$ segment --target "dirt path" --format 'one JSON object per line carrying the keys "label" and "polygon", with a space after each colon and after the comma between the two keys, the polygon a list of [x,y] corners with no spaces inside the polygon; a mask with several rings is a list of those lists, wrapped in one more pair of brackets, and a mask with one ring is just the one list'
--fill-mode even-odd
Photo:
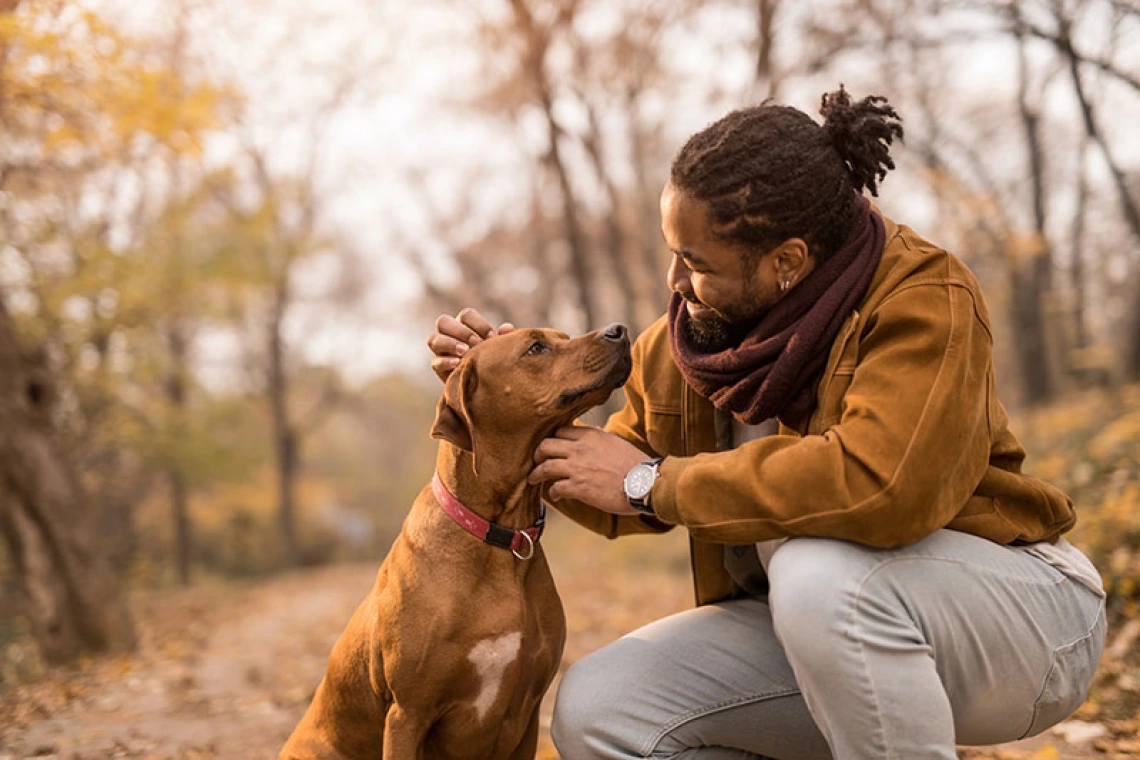
{"label": "dirt path", "polygon": [[20,703],[8,705],[0,734],[0,755],[80,758],[143,757],[166,758],[272,758],[302,712],[324,668],[327,655],[348,616],[369,588],[376,570],[371,566],[330,568],[280,577],[251,586],[202,589],[141,598],[136,606],[143,642],[137,657],[97,663],[71,674],[55,674],[46,682],[4,696]]}
{"label": "dirt path", "polygon": [[[140,651],[132,657],[88,663],[75,671],[54,673],[36,683],[0,694],[0,758],[52,757],[78,760],[116,758],[273,758],[309,702],[331,648],[348,618],[373,582],[376,566],[326,567],[242,585],[221,585],[138,597],[134,603],[142,637]],[[566,608],[569,632],[563,667],[637,626],[690,605],[688,567],[683,535],[607,542],[557,522],[547,547]],[[1049,760],[1103,757],[1047,736],[1032,743],[990,750],[976,757]],[[548,736],[553,688],[545,703],[540,759],[557,758]]]}

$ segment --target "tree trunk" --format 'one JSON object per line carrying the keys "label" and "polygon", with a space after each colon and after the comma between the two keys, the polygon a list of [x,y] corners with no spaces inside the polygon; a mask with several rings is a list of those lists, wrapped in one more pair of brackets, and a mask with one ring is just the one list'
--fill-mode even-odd
{"label": "tree trunk", "polygon": [[286,373],[284,339],[282,333],[282,325],[288,297],[287,284],[282,283],[278,286],[269,327],[268,343],[269,347],[268,388],[272,419],[274,446],[277,470],[278,500],[278,519],[282,542],[283,560],[287,567],[296,567],[300,565],[301,558],[296,528],[296,481],[298,470],[298,436],[289,416],[288,401],[288,381]]}
{"label": "tree trunk", "polygon": [[[187,254],[184,223],[178,220],[170,233],[170,258],[167,264],[168,275],[167,294],[170,308],[167,334],[170,357],[170,368],[166,386],[175,437],[182,441],[187,417],[187,390],[189,341],[184,306],[189,297],[187,290],[189,264]],[[175,561],[180,584],[187,587],[191,582],[192,528],[189,517],[189,487],[184,469],[185,457],[180,453],[168,466],[168,477],[175,542]],[[173,71],[183,70],[187,30],[186,5],[182,3],[176,12],[178,17],[176,31],[169,50],[169,65]],[[168,170],[170,174],[169,202],[180,203],[183,197],[183,165],[175,154],[168,156]]]}
{"label": "tree trunk", "polygon": [[[779,93],[780,80],[776,73],[774,62],[775,32],[775,21],[779,6],[779,0],[757,0],[757,47],[755,81],[758,90],[755,94],[761,100],[778,97]],[[766,93],[762,87],[767,84]]]}
{"label": "tree trunk", "polygon": [[562,155],[560,142],[563,132],[554,115],[554,98],[545,66],[549,31],[538,27],[526,0],[510,0],[515,20],[526,45],[523,64],[534,88],[547,125],[548,137],[546,161],[555,174],[558,181],[562,198],[564,232],[570,252],[572,277],[574,278],[585,330],[597,328],[597,312],[595,293],[591,280],[586,237],[566,162]]}
{"label": "tree trunk", "polygon": [[1039,254],[1029,261],[1015,263],[1011,279],[1011,318],[1016,338],[1015,343],[1025,401],[1029,405],[1039,405],[1050,399],[1054,392],[1048,359],[1048,347],[1042,303],[1042,295],[1046,290],[1048,262],[1044,256]]}
{"label": "tree trunk", "polygon": [[[188,508],[189,490],[185,475],[182,470],[182,457],[168,464],[167,478],[170,491],[172,520],[174,529],[175,547],[175,561],[179,583],[184,586],[190,585],[191,578],[192,534]],[[186,411],[186,390],[185,385],[187,353],[186,341],[179,326],[175,324],[169,331],[168,339],[172,364],[167,382],[167,396],[173,420],[175,436],[182,438],[177,433],[184,425]]]}
{"label": "tree trunk", "polygon": [[188,586],[191,581],[191,572],[192,536],[188,513],[188,488],[185,477],[179,469],[177,464],[168,471],[168,482],[170,491],[172,515],[175,538],[175,561],[178,580],[181,585]]}
{"label": "tree trunk", "polygon": [[570,252],[571,268],[577,289],[579,305],[584,323],[584,330],[594,329],[597,325],[597,309],[595,303],[595,291],[591,284],[590,267],[587,256],[587,247],[578,207],[569,176],[569,171],[561,154],[560,144],[561,130],[553,114],[553,101],[549,93],[544,91],[541,98],[549,133],[548,160],[557,177],[563,202],[563,216],[564,232]]}
{"label": "tree trunk", "polygon": [[[1080,58],[1075,51],[1071,36],[1072,21],[1064,16],[1059,5],[1054,5],[1054,14],[1058,27],[1057,44],[1067,59],[1071,82],[1079,105],[1087,136],[1098,144],[1116,187],[1124,219],[1135,241],[1140,244],[1140,206],[1132,196],[1125,173],[1116,160],[1096,121],[1091,103],[1086,95],[1080,71]],[[1126,343],[1126,354],[1124,358],[1124,369],[1126,377],[1132,380],[1140,380],[1140,296],[1136,296],[1129,306],[1129,313],[1125,327]],[[1140,262],[1132,260],[1134,281],[1140,281]]]}
{"label": "tree trunk", "polygon": [[132,624],[118,584],[98,538],[97,517],[76,473],[55,441],[50,419],[51,387],[45,371],[37,373],[29,366],[19,346],[9,314],[0,299],[0,437],[0,529],[7,544],[27,605],[32,630],[45,660],[52,664],[71,662],[83,652],[121,651],[133,648],[135,642]]}
{"label": "tree trunk", "polygon": [[583,92],[579,97],[586,106],[588,130],[582,141],[596,176],[605,191],[610,207],[604,223],[606,243],[604,249],[609,258],[617,286],[624,322],[634,335],[640,334],[641,328],[637,313],[637,299],[630,264],[627,260],[625,231],[622,224],[621,203],[620,194],[606,167],[603,153],[601,129],[595,109],[586,101],[587,95]]}
{"label": "tree trunk", "polygon": [[1090,342],[1086,319],[1085,244],[1085,224],[1088,202],[1088,179],[1087,175],[1088,141],[1087,137],[1083,140],[1079,150],[1077,200],[1072,231],[1071,287],[1073,292],[1072,328],[1075,349],[1081,351],[1087,348]]}
{"label": "tree trunk", "polygon": [[1018,105],[1026,141],[1027,157],[1030,172],[1035,240],[1028,258],[1017,251],[1013,263],[1011,314],[1017,337],[1015,342],[1026,402],[1031,405],[1043,404],[1054,395],[1055,389],[1052,375],[1043,304],[1051,292],[1052,258],[1046,231],[1046,199],[1044,158],[1040,137],[1040,115],[1028,102],[1028,65],[1022,37],[1018,35],[1019,55],[1020,59]]}
{"label": "tree trunk", "polygon": [[[539,273],[550,273],[556,271],[549,249],[549,245],[545,231],[545,216],[542,209],[542,178],[540,169],[533,178],[531,192],[529,217],[533,222],[529,230],[529,248],[532,265]],[[549,276],[539,276],[537,296],[534,300],[534,325],[549,325],[553,323],[555,296],[556,278]]]}
{"label": "tree trunk", "polygon": [[646,324],[652,323],[664,311],[668,293],[663,285],[667,259],[664,253],[665,247],[662,241],[658,203],[661,187],[649,181],[649,149],[646,136],[637,117],[638,93],[631,90],[627,95],[627,112],[629,116],[629,132],[628,136],[632,166],[634,176],[639,258],[639,274],[633,279],[640,285],[639,304],[642,313],[647,315],[642,322]]}

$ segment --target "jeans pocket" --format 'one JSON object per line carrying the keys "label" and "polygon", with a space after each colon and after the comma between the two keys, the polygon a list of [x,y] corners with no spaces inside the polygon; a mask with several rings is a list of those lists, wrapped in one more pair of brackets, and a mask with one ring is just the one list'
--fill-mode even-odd
{"label": "jeans pocket", "polygon": [[1079,708],[1086,699],[1102,653],[1105,635],[1105,613],[1102,605],[1095,625],[1084,637],[1055,649],[1053,653],[1052,664],[1041,692],[1034,706],[1033,715],[1029,728],[1022,738],[1038,734],[1065,719]]}

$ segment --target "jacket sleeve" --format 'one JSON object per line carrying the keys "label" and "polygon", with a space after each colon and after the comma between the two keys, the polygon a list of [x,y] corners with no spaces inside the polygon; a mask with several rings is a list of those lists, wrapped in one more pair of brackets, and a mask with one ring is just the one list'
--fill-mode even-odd
{"label": "jacket sleeve", "polygon": [[696,539],[737,544],[783,537],[810,536],[844,539],[876,547],[892,547],[915,542],[949,523],[972,494],[987,468],[990,449],[988,407],[993,339],[975,309],[974,296],[963,282],[941,280],[910,285],[885,298],[868,318],[859,346],[859,358],[844,398],[841,420],[820,435],[765,437],[729,451],[666,459],[649,501],[663,522],[685,525]]}
{"label": "jacket sleeve", "polygon": [[[622,408],[610,416],[604,427],[606,431],[625,439],[646,453],[648,459],[660,456],[648,443],[645,422],[644,371],[644,340],[639,338],[632,348],[632,363],[631,374],[624,387],[625,403]],[[674,527],[649,516],[616,516],[576,500],[564,499],[557,501],[547,500],[551,506],[590,530],[612,539],[622,535],[638,533],[662,533]]]}

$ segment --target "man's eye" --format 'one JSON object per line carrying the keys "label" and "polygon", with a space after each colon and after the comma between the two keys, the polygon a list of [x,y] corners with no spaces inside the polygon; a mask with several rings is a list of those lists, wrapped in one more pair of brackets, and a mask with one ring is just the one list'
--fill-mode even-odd
{"label": "man's eye", "polygon": [[548,353],[550,349],[548,345],[541,341],[536,341],[524,352],[524,356],[538,355]]}

